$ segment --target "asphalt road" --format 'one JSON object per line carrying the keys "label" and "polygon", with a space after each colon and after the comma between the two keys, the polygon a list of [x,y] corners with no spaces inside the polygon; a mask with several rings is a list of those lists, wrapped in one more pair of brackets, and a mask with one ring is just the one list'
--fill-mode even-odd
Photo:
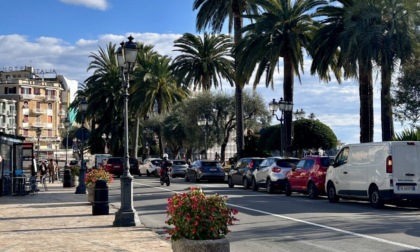
{"label": "asphalt road", "polygon": [[[418,208],[387,206],[383,209],[373,209],[367,202],[343,200],[335,204],[329,203],[325,197],[313,201],[301,194],[292,194],[291,198],[279,193],[267,194],[262,188],[257,193],[239,186],[228,188],[227,184],[202,182],[198,183],[185,182],[182,178],[173,179],[169,187],[160,185],[158,178],[136,176],[133,185],[134,198],[134,206],[139,215],[141,222],[163,236],[165,227],[167,198],[171,197],[175,192],[180,193],[185,192],[190,186],[201,187],[207,195],[216,193],[227,196],[230,206],[239,210],[237,217],[241,220],[229,228],[233,231],[226,236],[231,241],[231,251],[249,252],[262,251],[309,251],[313,252],[324,251],[405,251],[420,251],[420,217]],[[117,179],[110,189],[110,201],[120,201],[119,181]]]}

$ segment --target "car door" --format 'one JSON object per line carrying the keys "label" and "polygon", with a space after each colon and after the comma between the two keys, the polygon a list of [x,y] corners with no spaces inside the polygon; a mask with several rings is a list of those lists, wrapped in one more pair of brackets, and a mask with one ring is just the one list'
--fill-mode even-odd
{"label": "car door", "polygon": [[244,161],[241,159],[237,161],[233,167],[233,169],[230,173],[231,179],[232,177],[232,182],[235,184],[239,184],[240,179],[240,175],[239,170],[241,166],[241,163]]}
{"label": "car door", "polygon": [[349,195],[350,193],[350,187],[349,176],[348,172],[349,168],[348,165],[349,147],[344,147],[337,155],[335,160],[333,166],[328,169],[327,174],[331,172],[331,179],[334,183],[336,190],[337,194],[342,195]]}
{"label": "car door", "polygon": [[301,171],[303,168],[306,160],[300,160],[296,166],[296,168],[289,172],[287,175],[290,186],[292,190],[300,190],[299,179],[299,178]]}
{"label": "car door", "polygon": [[300,172],[299,179],[299,186],[302,191],[303,191],[307,190],[307,186],[310,175],[311,168],[314,166],[315,162],[315,160],[311,159],[307,159],[305,162],[303,167]]}
{"label": "car door", "polygon": [[268,175],[270,167],[274,162],[274,159],[272,158],[268,158],[262,162],[256,174],[256,179],[257,183],[261,184],[265,184],[266,183],[266,179]]}

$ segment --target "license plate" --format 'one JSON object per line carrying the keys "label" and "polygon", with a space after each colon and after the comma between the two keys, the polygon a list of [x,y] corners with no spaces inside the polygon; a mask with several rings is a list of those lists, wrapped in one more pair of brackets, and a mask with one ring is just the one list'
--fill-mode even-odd
{"label": "license plate", "polygon": [[217,169],[210,169],[210,171],[217,171]]}
{"label": "license plate", "polygon": [[414,191],[415,190],[415,186],[398,186],[399,191],[400,190],[407,191]]}

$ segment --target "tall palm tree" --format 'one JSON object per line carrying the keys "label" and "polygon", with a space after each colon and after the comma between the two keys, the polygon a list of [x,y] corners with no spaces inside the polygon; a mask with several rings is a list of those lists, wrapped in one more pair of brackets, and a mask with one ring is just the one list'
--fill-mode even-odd
{"label": "tall palm tree", "polygon": [[[123,100],[119,94],[120,89],[120,85],[118,69],[116,65],[114,53],[115,51],[115,44],[109,43],[106,48],[99,47],[98,53],[93,53],[89,56],[92,60],[89,64],[87,70],[93,70],[93,74],[85,80],[85,84],[82,87],[76,94],[76,98],[69,107],[76,108],[82,98],[86,98],[88,102],[88,108],[85,115],[86,120],[91,121],[91,134],[90,138],[92,142],[102,141],[101,134],[111,132],[113,136],[118,136],[118,130],[122,124],[122,104]],[[118,150],[123,143],[117,141],[122,138],[114,137],[110,144],[111,148],[111,152]],[[103,147],[96,144],[91,144],[91,153],[98,153],[103,151]],[[81,117],[78,119],[80,123]]]}
{"label": "tall palm tree", "polygon": [[[273,76],[279,62],[279,58],[283,58],[284,66],[284,74],[283,89],[284,101],[293,102],[294,75],[297,75],[300,81],[300,77],[299,68],[303,73],[304,57],[304,49],[309,47],[311,40],[312,31],[316,28],[309,12],[316,7],[326,3],[326,1],[320,0],[296,0],[293,4],[291,0],[257,0],[256,3],[260,5],[263,10],[261,15],[252,17],[255,21],[242,29],[245,34],[244,38],[238,45],[235,50],[241,58],[239,65],[240,74],[245,75],[250,75],[256,67],[256,74],[254,82],[254,88],[259,82],[261,77],[265,74],[266,80],[266,86],[273,85]],[[286,144],[288,147],[291,143],[292,112],[290,111],[285,113],[286,138]]]}
{"label": "tall palm tree", "polygon": [[[234,32],[234,45],[238,44],[241,41],[242,37],[241,29],[243,25],[243,14],[258,14],[258,7],[253,0],[195,0],[193,4],[193,10],[197,10],[196,26],[198,31],[202,31],[207,28],[211,28],[213,32],[220,33],[224,25],[226,18],[228,21],[228,28],[229,32],[232,32],[232,27]],[[237,118],[236,123],[236,130],[237,152],[238,158],[242,158],[244,151],[244,129],[243,106],[243,89],[247,81],[248,80],[243,79],[241,75],[237,73],[238,60],[237,55],[233,55],[235,62],[235,89],[236,111]]]}
{"label": "tall palm tree", "polygon": [[174,59],[172,66],[175,74],[179,76],[180,79],[189,86],[189,85],[193,84],[193,90],[199,89],[208,90],[213,86],[216,88],[218,87],[222,78],[226,79],[233,86],[234,66],[231,56],[232,41],[230,37],[225,35],[210,35],[206,33],[204,34],[203,38],[189,33],[186,33],[180,38],[174,41],[175,51],[182,53]]}
{"label": "tall palm tree", "polygon": [[415,44],[419,42],[415,36],[415,31],[416,27],[415,20],[420,13],[418,13],[418,7],[412,8],[402,0],[373,0],[364,2],[363,20],[373,20],[370,28],[361,41],[366,44],[362,46],[370,47],[376,57],[375,61],[381,67],[381,103],[382,141],[391,141],[394,132],[392,110],[391,85],[392,81],[391,79],[398,61],[403,64],[408,60],[414,56]]}
{"label": "tall palm tree", "polygon": [[[173,73],[171,69],[171,58],[166,56],[154,55],[142,68],[135,72],[135,81],[132,87],[132,106],[138,108],[138,114],[145,115],[149,113],[155,112],[160,115],[166,113],[173,105],[189,96],[188,90],[177,85],[178,81],[177,77]],[[160,151],[163,155],[163,147],[161,133],[158,133],[159,139]]]}
{"label": "tall palm tree", "polygon": [[364,9],[359,7],[362,1],[348,0],[337,0],[334,5],[325,6],[318,9],[314,16],[325,17],[321,21],[321,28],[315,33],[312,45],[310,51],[313,59],[311,69],[312,74],[318,73],[321,79],[330,81],[329,70],[333,70],[339,82],[341,81],[341,74],[340,69],[342,69],[345,78],[354,77],[358,78],[359,82],[360,112],[360,142],[373,142],[373,89],[372,74],[373,66],[372,61],[374,57],[372,51],[367,47],[361,47],[362,34],[366,31],[368,25],[361,21],[361,11]]}

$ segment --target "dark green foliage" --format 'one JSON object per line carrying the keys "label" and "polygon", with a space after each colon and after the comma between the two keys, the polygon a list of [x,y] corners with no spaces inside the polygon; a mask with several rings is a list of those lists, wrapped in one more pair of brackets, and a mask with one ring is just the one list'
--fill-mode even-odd
{"label": "dark green foliage", "polygon": [[420,128],[415,129],[413,128],[409,129],[404,129],[400,134],[396,133],[393,137],[392,141],[420,141]]}
{"label": "dark green foliage", "polygon": [[298,149],[305,149],[316,148],[329,149],[337,146],[337,138],[331,128],[321,122],[317,120],[305,119],[301,119],[294,122],[294,146]]}

